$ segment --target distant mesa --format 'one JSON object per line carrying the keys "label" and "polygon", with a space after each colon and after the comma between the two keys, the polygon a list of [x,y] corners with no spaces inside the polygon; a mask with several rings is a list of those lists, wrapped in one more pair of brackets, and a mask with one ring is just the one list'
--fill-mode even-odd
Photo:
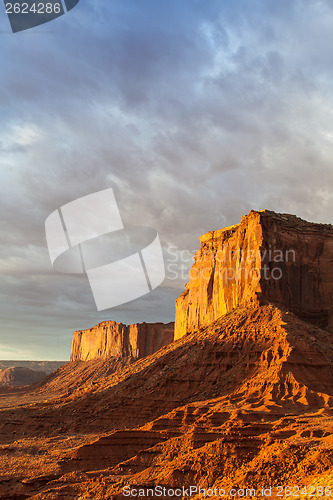
{"label": "distant mesa", "polygon": [[71,354],[71,361],[87,361],[100,358],[131,358],[134,360],[142,358],[152,354],[173,341],[174,335],[174,323],[146,323],[127,325],[110,321],[104,321],[90,329],[77,331],[73,333],[73,338]]}
{"label": "distant mesa", "polygon": [[238,307],[254,306],[270,302],[286,307],[301,319],[332,331],[333,323],[333,226],[307,222],[293,215],[276,213],[268,210],[252,211],[241,219],[240,224],[207,233],[200,237],[201,247],[195,257],[195,262],[190,273],[190,279],[181,295],[176,301],[175,340],[204,327]]}
{"label": "distant mesa", "polygon": [[28,368],[34,371],[40,371],[44,372],[48,375],[56,370],[63,365],[67,363],[67,361],[42,361],[20,360],[0,360],[0,371],[5,369],[14,367],[19,366]]}
{"label": "distant mesa", "polygon": [[25,367],[16,366],[14,367],[10,367],[0,371],[0,386],[28,386],[40,381],[42,379],[48,375],[43,371],[38,371]]}

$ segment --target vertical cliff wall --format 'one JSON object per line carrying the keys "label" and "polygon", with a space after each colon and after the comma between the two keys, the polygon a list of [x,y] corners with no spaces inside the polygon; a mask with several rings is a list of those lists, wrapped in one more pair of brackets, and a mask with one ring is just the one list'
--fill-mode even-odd
{"label": "vertical cliff wall", "polygon": [[174,338],[174,323],[162,324],[164,323],[146,323],[129,325],[129,326],[111,321],[105,321],[89,329],[74,332],[73,337],[71,355],[71,361],[85,361],[98,358],[117,357],[130,357],[138,359],[154,353],[162,347],[172,342]]}
{"label": "vertical cliff wall", "polygon": [[310,223],[291,215],[264,210],[260,212],[252,211],[246,216],[242,217],[240,224],[216,231],[212,231],[200,237],[201,247],[195,256],[195,262],[190,273],[190,280],[186,285],[185,290],[176,302],[175,339],[203,327],[237,307],[269,301],[284,305],[304,319],[326,328],[333,328],[333,226],[329,225]]}

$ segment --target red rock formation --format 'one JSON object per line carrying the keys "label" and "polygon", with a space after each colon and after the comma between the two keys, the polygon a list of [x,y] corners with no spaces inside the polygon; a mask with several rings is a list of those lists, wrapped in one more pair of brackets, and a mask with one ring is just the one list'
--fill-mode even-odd
{"label": "red rock formation", "polygon": [[195,262],[191,270],[189,282],[181,296],[176,300],[175,339],[203,327],[237,307],[257,304],[270,301],[287,307],[303,319],[318,324],[322,327],[333,329],[333,226],[307,222],[295,216],[265,210],[260,212],[252,211],[246,216],[242,217],[240,224],[204,234],[200,239],[201,247],[195,257]]}
{"label": "red rock formation", "polygon": [[90,329],[74,332],[73,337],[71,356],[71,361],[86,361],[98,358],[107,358],[111,357],[120,358],[130,357],[137,359],[150,355],[157,351],[162,347],[172,342],[174,335],[174,323],[162,324],[164,323],[145,323],[129,325],[129,326],[111,321],[105,321]]}

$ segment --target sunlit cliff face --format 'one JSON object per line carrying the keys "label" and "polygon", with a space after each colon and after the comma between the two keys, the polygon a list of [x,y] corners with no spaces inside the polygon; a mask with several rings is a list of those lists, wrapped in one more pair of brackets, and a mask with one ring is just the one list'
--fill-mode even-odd
{"label": "sunlit cliff face", "polygon": [[308,223],[294,216],[266,211],[259,212],[251,211],[248,216],[242,217],[240,224],[218,231],[212,231],[200,237],[201,245],[190,273],[190,279],[183,293],[176,302],[175,339],[179,338],[187,333],[203,327],[237,307],[258,304],[265,300],[283,305],[296,313],[302,318],[328,328],[332,328],[332,319],[333,305],[331,293],[333,274],[332,260],[333,256],[333,226]]}

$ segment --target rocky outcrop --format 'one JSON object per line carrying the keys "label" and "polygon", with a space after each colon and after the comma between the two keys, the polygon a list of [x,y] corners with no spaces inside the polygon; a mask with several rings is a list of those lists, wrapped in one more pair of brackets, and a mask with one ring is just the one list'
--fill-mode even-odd
{"label": "rocky outcrop", "polygon": [[272,302],[285,306],[303,319],[328,329],[333,329],[333,226],[307,222],[295,216],[265,210],[260,212],[252,211],[246,216],[242,217],[240,224],[204,234],[200,239],[201,247],[195,256],[195,262],[190,273],[190,280],[181,296],[176,300],[175,339],[206,326],[235,308],[268,302]]}
{"label": "rocky outcrop", "polygon": [[17,366],[15,367],[10,367],[0,371],[0,386],[25,386],[33,384],[37,382],[46,377],[46,373],[43,371],[38,371],[34,370],[24,367]]}
{"label": "rocky outcrop", "polygon": [[92,328],[85,330],[74,332],[73,337],[71,356],[71,361],[86,361],[99,358],[123,358],[130,357],[134,359],[138,359],[154,353],[164,346],[169,344],[173,341],[174,335],[174,323],[162,324],[164,323],[146,323],[126,325],[112,321],[105,321]]}

